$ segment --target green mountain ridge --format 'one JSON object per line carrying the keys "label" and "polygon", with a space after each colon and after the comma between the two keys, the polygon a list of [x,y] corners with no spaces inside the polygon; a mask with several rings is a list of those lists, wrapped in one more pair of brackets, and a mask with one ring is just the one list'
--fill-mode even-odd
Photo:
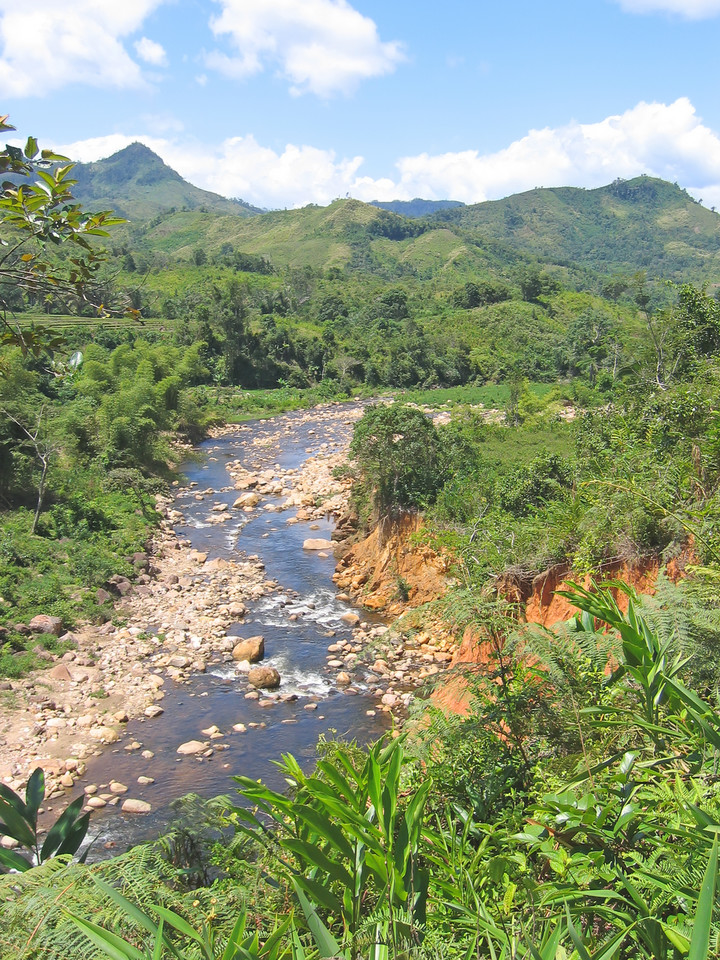
{"label": "green mountain ridge", "polygon": [[354,270],[426,277],[450,270],[463,276],[479,269],[508,270],[524,260],[606,277],[619,274],[626,277],[643,270],[648,278],[720,284],[720,216],[696,202],[678,185],[644,176],[589,190],[574,187],[539,188],[499,200],[464,206],[456,201],[405,201],[364,203],[355,199],[337,200],[323,208],[313,203],[303,208],[265,212],[240,201],[230,200],[188,184],[145,145],[135,143],[105,160],[76,167],[78,200],[90,209],[109,208],[133,222],[115,234],[133,247],[189,261],[199,246],[211,255],[229,247],[269,259],[277,267]]}
{"label": "green mountain ridge", "polygon": [[720,278],[720,217],[693,199],[680,186],[655,178],[642,176],[626,181],[620,180],[596,189],[572,188],[539,188],[502,199],[438,212],[429,217],[433,222],[455,227],[472,236],[484,236],[543,261],[559,264],[576,263],[603,273],[643,269],[652,277],[717,282]]}

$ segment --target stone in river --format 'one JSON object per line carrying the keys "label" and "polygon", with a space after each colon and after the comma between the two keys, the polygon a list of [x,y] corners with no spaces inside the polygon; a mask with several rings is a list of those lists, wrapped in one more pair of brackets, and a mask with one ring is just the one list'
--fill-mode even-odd
{"label": "stone in river", "polygon": [[256,506],[260,501],[260,497],[255,493],[249,492],[251,493],[246,493],[237,498],[233,504],[233,508],[250,508]]}
{"label": "stone in river", "polygon": [[280,674],[275,668],[268,666],[263,666],[254,668],[248,672],[248,682],[253,686],[260,689],[275,689],[280,686],[281,680]]}
{"label": "stone in river", "polygon": [[106,743],[113,743],[119,741],[119,735],[113,727],[103,726],[92,727],[89,731],[89,735],[92,739],[99,740]]}
{"label": "stone in river", "polygon": [[152,808],[150,803],[148,802],[137,799],[130,798],[124,801],[121,808],[122,812],[144,814],[150,812]]}
{"label": "stone in river", "polygon": [[178,747],[176,752],[181,755],[192,755],[200,753],[205,750],[207,745],[204,743],[196,740],[192,740],[182,744]]}
{"label": "stone in river", "polygon": [[345,623],[352,626],[358,625],[360,622],[360,618],[358,614],[351,612],[347,612],[342,615],[340,619]]}
{"label": "stone in river", "polygon": [[332,541],[320,538],[308,538],[303,543],[303,549],[309,551],[317,551],[330,550],[334,547]]}
{"label": "stone in river", "polygon": [[262,659],[264,655],[264,639],[261,635],[240,640],[234,647],[232,653],[233,659],[237,661],[248,661],[252,663],[256,662]]}

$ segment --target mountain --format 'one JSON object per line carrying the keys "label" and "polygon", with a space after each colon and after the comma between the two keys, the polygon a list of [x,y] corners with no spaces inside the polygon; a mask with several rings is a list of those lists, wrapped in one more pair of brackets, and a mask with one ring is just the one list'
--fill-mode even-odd
{"label": "mountain", "polygon": [[245,218],[222,216],[209,212],[179,211],[113,231],[116,238],[126,232],[128,245],[134,250],[152,251],[180,262],[192,261],[196,247],[202,246],[208,256],[219,254],[229,246],[250,256],[267,258],[276,268],[327,270],[335,269],[397,278],[414,276],[422,279],[447,271],[466,278],[488,269],[501,270],[523,256],[513,251],[493,249],[499,245],[468,240],[443,224],[429,224],[400,216],[354,199],[340,199],[323,208],[313,204],[300,209],[276,211]]}
{"label": "mountain", "polygon": [[421,218],[440,211],[465,206],[461,201],[447,200],[425,200],[418,197],[410,201],[371,201],[371,205],[410,218]]}
{"label": "mountain", "polygon": [[190,184],[145,145],[135,142],[109,157],[90,164],[75,164],[73,175],[78,182],[73,191],[77,199],[86,207],[93,210],[112,209],[120,216],[135,222],[147,220],[172,210],[197,210],[243,217],[255,216],[263,211],[242,201],[228,199]]}
{"label": "mountain", "polygon": [[365,203],[347,198],[324,207],[311,204],[302,209],[264,212],[241,201],[227,199],[191,185],[145,145],[134,143],[105,160],[75,166],[77,199],[89,209],[112,209],[131,222],[113,235],[130,249],[172,258],[178,263],[191,260],[199,245],[210,255],[228,248],[268,259],[277,268],[343,269],[387,276],[428,278],[439,273],[469,278],[478,272],[509,275],[532,260],[565,272],[565,282],[584,283],[585,274],[627,276],[644,270],[649,278],[720,284],[720,217],[697,202],[677,185],[645,176],[590,190],[578,188],[540,188],[496,201],[465,206],[457,201],[421,200]]}
{"label": "mountain", "polygon": [[676,184],[645,176],[625,181],[619,180],[598,189],[566,188],[540,188],[503,199],[436,212],[429,219],[460,230],[468,236],[490,239],[542,261],[558,264],[577,264],[604,273],[646,270],[649,276],[700,281],[720,279],[720,216],[697,202]]}

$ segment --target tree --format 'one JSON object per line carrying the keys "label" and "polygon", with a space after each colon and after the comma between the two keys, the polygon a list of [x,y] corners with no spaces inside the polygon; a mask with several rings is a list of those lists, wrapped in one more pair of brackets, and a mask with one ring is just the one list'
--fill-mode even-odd
{"label": "tree", "polygon": [[432,501],[442,483],[443,475],[440,440],[432,420],[420,411],[401,403],[395,403],[389,406],[371,404],[355,427],[350,449],[359,466],[370,494],[377,519],[383,519],[402,509],[416,509]]}
{"label": "tree", "polygon": [[[101,316],[110,310],[104,298],[94,296],[100,290],[95,278],[104,256],[91,245],[91,238],[108,236],[106,228],[123,221],[112,216],[110,212],[87,213],[74,200],[71,189],[76,182],[71,177],[73,166],[68,159],[49,150],[40,150],[34,137],[29,137],[24,148],[7,145],[0,153],[0,175],[7,177],[0,188],[0,344],[16,344],[26,354],[30,352],[37,354],[62,342],[47,328],[22,329],[12,312],[18,303],[18,293],[37,299],[67,297],[94,307]],[[49,249],[66,243],[73,245],[77,252],[60,262],[49,256]],[[2,116],[0,120],[0,133],[16,129]]]}

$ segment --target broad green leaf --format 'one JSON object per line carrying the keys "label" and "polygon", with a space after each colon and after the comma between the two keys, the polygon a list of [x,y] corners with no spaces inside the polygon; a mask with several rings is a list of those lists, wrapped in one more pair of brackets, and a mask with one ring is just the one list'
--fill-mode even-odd
{"label": "broad green leaf", "polygon": [[[330,821],[328,817],[320,813],[313,807],[306,805],[298,805],[293,812],[313,829],[317,834],[327,840],[340,852],[349,859],[353,857],[353,848],[338,826]],[[342,808],[335,807],[334,812],[339,820],[342,815]]]}
{"label": "broad green leaf", "polygon": [[334,913],[342,913],[342,904],[339,898],[327,887],[319,880],[313,878],[302,876],[295,876],[291,879],[294,885],[303,889],[312,897],[314,901],[327,910]]}
{"label": "broad green leaf", "polygon": [[568,931],[573,942],[580,960],[592,960],[587,950],[579,933],[575,927],[568,907],[566,906],[567,921]]}
{"label": "broad green leaf", "polygon": [[148,960],[145,956],[137,949],[115,934],[103,928],[68,911],[67,915],[93,943],[103,951],[104,955],[112,960]]}
{"label": "broad green leaf", "polygon": [[283,848],[289,850],[295,854],[301,862],[317,867],[332,879],[345,886],[352,886],[352,878],[343,865],[331,859],[315,844],[290,838],[283,841]]}
{"label": "broad green leaf", "polygon": [[662,929],[665,935],[672,945],[684,956],[688,954],[690,945],[690,941],[675,928],[666,923],[661,922]]}
{"label": "broad green leaf", "polygon": [[704,876],[694,920],[693,929],[688,955],[688,960],[705,960],[709,955],[712,924],[712,918],[718,869],[718,839],[716,835],[712,848]]}
{"label": "broad green leaf", "polygon": [[241,911],[238,916],[225,949],[220,960],[233,960],[236,950],[236,946],[240,943],[240,939],[243,935],[245,931],[247,915],[245,911]]}
{"label": "broad green leaf", "polygon": [[9,869],[13,869],[19,872],[24,872],[31,868],[32,864],[24,857],[14,851],[0,847],[0,865],[7,867]]}
{"label": "broad green leaf", "polygon": [[59,856],[67,854],[74,855],[81,845],[87,833],[90,820],[90,813],[86,813],[80,818],[76,822],[70,829],[65,838],[56,851],[54,855]]}
{"label": "broad green leaf", "polygon": [[296,927],[293,924],[292,935],[292,960],[307,960],[307,957],[299,937]]}
{"label": "broad green leaf", "polygon": [[153,955],[152,960],[161,960],[164,942],[163,931],[164,923],[161,919],[153,948]]}
{"label": "broad green leaf", "polygon": [[84,796],[80,796],[69,805],[64,812],[56,821],[50,829],[41,849],[40,859],[43,861],[53,855],[56,851],[65,841],[73,829],[77,817],[85,800]]}
{"label": "broad green leaf", "polygon": [[8,804],[19,814],[26,820],[30,820],[28,808],[26,804],[19,795],[5,784],[0,781],[0,800],[4,800]]}
{"label": "broad green leaf", "polygon": [[315,908],[310,902],[298,885],[294,884],[296,893],[310,930],[312,934],[322,960],[332,960],[342,955],[340,947],[331,933],[319,917]]}
{"label": "broad green leaf", "polygon": [[143,929],[154,935],[157,933],[157,925],[139,908],[122,895],[119,891],[93,873],[92,877],[96,885],[111,899],[121,908],[130,919]]}
{"label": "broad green leaf", "polygon": [[174,912],[158,904],[152,906],[152,910],[167,923],[183,935],[203,945],[205,941],[199,932],[192,927],[185,919]]}
{"label": "broad green leaf", "polygon": [[4,833],[28,847],[34,848],[36,839],[35,833],[23,816],[19,814],[15,807],[3,799],[0,799],[0,829]]}

